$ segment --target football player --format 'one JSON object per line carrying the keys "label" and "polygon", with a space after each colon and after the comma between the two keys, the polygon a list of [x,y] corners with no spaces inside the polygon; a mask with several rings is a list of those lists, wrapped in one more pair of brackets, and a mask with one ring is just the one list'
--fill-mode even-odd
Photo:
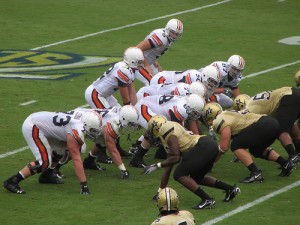
{"label": "football player", "polygon": [[[163,70],[157,60],[160,56],[164,54],[171,46],[174,42],[180,38],[183,32],[183,23],[178,19],[170,19],[167,24],[165,28],[156,29],[152,31],[149,35],[147,35],[145,39],[139,43],[136,47],[140,48],[143,51],[145,59],[144,65],[146,71],[141,70],[141,72],[137,74],[137,79],[141,80],[146,86],[149,85],[151,78],[147,74],[147,70],[152,76]],[[146,72],[146,76],[145,77],[144,72]]]}
{"label": "football player", "polygon": [[157,206],[159,210],[159,217],[150,225],[172,225],[176,224],[195,225],[195,220],[193,214],[188,211],[184,210],[179,210],[179,198],[177,193],[174,189],[167,187],[166,187],[159,192],[157,198]]}
{"label": "football player", "polygon": [[280,133],[278,138],[282,145],[288,153],[289,157],[293,162],[297,163],[300,161],[299,157],[300,151],[300,139],[299,128],[295,123],[300,116],[300,89],[292,87],[284,87],[269,91],[265,91],[257,94],[249,99],[246,106],[246,110],[253,113],[262,114],[266,114],[272,116],[278,120],[280,127]]}
{"label": "football player", "polygon": [[[85,94],[85,98],[88,104],[94,109],[106,109],[115,106],[121,106],[113,95],[117,90],[119,90],[122,100],[123,105],[136,105],[137,99],[135,89],[133,82],[135,78],[135,72],[143,65],[144,59],[143,52],[139,48],[135,47],[131,47],[126,49],[124,53],[123,60],[115,64],[110,68],[100,77],[95,81],[86,89]],[[122,149],[119,142],[119,139],[116,139],[117,147],[122,157],[127,158],[132,156]],[[107,156],[106,152],[102,152],[100,156],[99,155],[99,160],[104,163],[112,163],[111,159]]]}
{"label": "football player", "polygon": [[[195,94],[192,94],[187,96],[183,97],[171,95],[149,96],[141,99],[136,105],[136,107],[140,114],[139,121],[140,125],[147,130],[149,120],[155,115],[161,115],[165,116],[168,120],[177,122],[181,124],[185,124],[189,130],[196,134],[199,133],[196,121],[200,116],[203,108],[205,104],[205,99]],[[143,160],[144,155],[146,154],[153,143],[151,143],[152,141],[148,139],[147,132],[141,137],[139,139],[139,144],[136,152],[130,163],[133,167],[144,168],[146,165]]]}
{"label": "football player", "polygon": [[152,117],[148,124],[148,132],[155,139],[159,139],[163,144],[168,155],[166,160],[148,166],[144,168],[144,175],[149,174],[160,168],[164,168],[159,190],[158,191],[167,187],[170,175],[174,165],[178,163],[173,174],[173,178],[200,198],[201,202],[193,207],[193,209],[200,209],[211,208],[215,205],[216,201],[204,191],[200,185],[216,188],[225,191],[225,196],[224,201],[228,202],[232,200],[240,193],[240,189],[236,186],[230,185],[211,176],[207,176],[207,173],[211,170],[218,155],[219,151],[217,144],[209,137],[205,135],[200,135],[192,134],[177,122],[167,121],[165,117],[158,115]]}
{"label": "football player", "polygon": [[68,112],[48,112],[44,111],[31,114],[24,122],[22,128],[23,135],[35,158],[35,161],[29,163],[15,175],[7,179],[3,184],[4,188],[11,192],[18,194],[23,194],[26,192],[18,185],[21,181],[35,174],[43,172],[42,173],[39,178],[39,183],[47,183],[62,184],[64,180],[48,168],[56,166],[55,165],[63,155],[67,149],[69,152],[73,161],[75,173],[80,183],[80,193],[85,195],[90,194],[80,154],[86,151],[85,138],[86,137],[94,141],[100,136],[101,132],[102,117],[98,113],[90,111],[86,112],[73,110]]}
{"label": "football player", "polygon": [[[96,158],[104,151],[108,150],[112,159],[112,162],[117,166],[120,171],[121,179],[129,179],[129,173],[122,161],[121,155],[117,149],[116,142],[120,135],[126,132],[132,132],[136,131],[139,127],[138,118],[139,120],[139,115],[137,109],[133,106],[128,105],[121,107],[114,107],[110,109],[96,109],[95,111],[101,115],[102,117],[101,133],[98,138],[94,141],[95,143],[92,148],[88,156],[83,160],[83,165],[85,169],[100,170],[104,169],[96,162]],[[84,110],[92,110],[90,109],[81,109]]]}
{"label": "football player", "polygon": [[[214,91],[212,96],[210,97],[211,101],[213,101],[219,103],[224,109],[232,107],[233,101],[232,97],[236,97],[241,94],[240,91],[239,86],[245,66],[245,61],[242,56],[236,55],[232,55],[228,60],[227,62],[223,61],[217,61],[210,64],[218,69],[219,74],[221,78],[220,82],[218,86]],[[201,71],[202,69],[198,70]]]}
{"label": "football player", "polygon": [[254,157],[276,162],[281,166],[282,170],[279,176],[289,176],[296,166],[291,160],[286,160],[277,153],[276,151],[269,147],[276,139],[279,133],[279,124],[275,118],[269,116],[251,113],[247,111],[223,111],[221,106],[217,103],[213,102],[207,104],[204,108],[202,115],[207,126],[212,128],[216,133],[220,134],[219,149],[219,157],[228,151],[229,147],[236,157],[247,167],[250,172],[250,176],[249,176],[239,182],[244,183],[262,182],[264,178],[261,170],[258,169],[250,154],[251,153]]}

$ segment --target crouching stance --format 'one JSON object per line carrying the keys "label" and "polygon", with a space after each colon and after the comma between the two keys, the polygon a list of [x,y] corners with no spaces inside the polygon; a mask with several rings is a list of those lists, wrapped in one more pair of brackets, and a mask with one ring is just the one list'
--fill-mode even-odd
{"label": "crouching stance", "polygon": [[54,166],[64,154],[66,150],[68,150],[73,161],[75,173],[80,183],[80,193],[85,195],[90,193],[87,185],[87,181],[81,158],[80,153],[85,151],[85,136],[93,140],[97,138],[101,133],[101,124],[102,118],[97,112],[82,112],[74,110],[73,111],[63,112],[39,112],[31,114],[23,123],[22,131],[25,139],[32,152],[35,157],[35,161],[29,163],[15,175],[6,180],[3,184],[4,188],[11,192],[19,194],[23,194],[26,192],[19,186],[19,182],[37,173],[42,173],[39,179],[39,183],[53,183],[58,184],[63,183],[63,179],[49,169]]}
{"label": "crouching stance", "polygon": [[240,193],[240,189],[238,187],[227,184],[211,176],[205,176],[211,170],[216,159],[219,153],[218,146],[211,138],[204,135],[193,135],[182,126],[175,122],[168,121],[162,116],[157,115],[151,118],[148,124],[148,129],[149,135],[153,135],[153,139],[160,139],[168,155],[167,159],[165,161],[145,167],[144,174],[148,174],[160,168],[164,168],[164,172],[161,180],[160,189],[158,190],[165,188],[168,184],[170,174],[174,165],[179,162],[179,163],[174,172],[173,178],[189,190],[201,198],[201,202],[192,208],[199,209],[210,208],[216,204],[215,200],[206,193],[199,185],[207,186],[223,190],[225,190],[226,194],[224,201],[227,202],[233,199]]}

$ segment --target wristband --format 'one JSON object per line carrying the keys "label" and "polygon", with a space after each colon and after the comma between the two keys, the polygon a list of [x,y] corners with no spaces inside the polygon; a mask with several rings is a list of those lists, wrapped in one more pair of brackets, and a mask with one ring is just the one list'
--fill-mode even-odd
{"label": "wristband", "polygon": [[220,148],[220,145],[218,145],[218,148],[221,154],[223,154],[227,151],[225,151]]}
{"label": "wristband", "polygon": [[161,162],[159,162],[158,164],[157,162],[157,167],[160,168],[161,168]]}

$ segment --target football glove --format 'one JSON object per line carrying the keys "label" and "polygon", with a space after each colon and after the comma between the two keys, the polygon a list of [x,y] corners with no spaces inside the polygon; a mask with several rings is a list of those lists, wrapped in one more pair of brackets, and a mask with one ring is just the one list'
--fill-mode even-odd
{"label": "football glove", "polygon": [[233,96],[233,93],[231,89],[227,88],[225,88],[223,93],[230,98],[234,97]]}
{"label": "football glove", "polygon": [[214,141],[218,141],[218,139],[216,134],[211,127],[209,130],[209,135]]}
{"label": "football glove", "polygon": [[127,170],[121,170],[120,173],[121,179],[126,180],[130,178],[129,171]]}
{"label": "football glove", "polygon": [[159,169],[158,165],[156,164],[151,164],[153,165],[149,165],[144,168],[144,175],[147,175],[153,172],[158,169]]}
{"label": "football glove", "polygon": [[87,182],[81,182],[80,185],[81,191],[80,189],[80,194],[85,195],[89,195],[90,193],[89,189],[87,185]]}

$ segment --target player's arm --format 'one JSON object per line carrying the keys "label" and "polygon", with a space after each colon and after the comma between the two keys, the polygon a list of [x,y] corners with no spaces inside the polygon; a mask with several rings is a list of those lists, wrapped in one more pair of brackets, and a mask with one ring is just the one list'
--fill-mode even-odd
{"label": "player's arm", "polygon": [[128,86],[121,86],[123,87],[119,87],[119,91],[122,99],[123,105],[127,105],[131,103],[131,99],[130,99]]}
{"label": "player's arm", "polygon": [[111,136],[111,135],[108,131],[107,125],[103,127],[103,132],[106,145],[106,146],[115,165],[119,166],[123,164],[119,151],[117,149],[116,145],[115,138]]}
{"label": "player's arm", "polygon": [[227,152],[228,148],[229,149],[231,138],[231,130],[230,126],[227,126],[223,128],[220,134],[220,140],[219,149],[221,154]]}
{"label": "player's arm", "polygon": [[241,94],[239,87],[235,88],[233,88],[231,89],[233,94],[233,96],[234,98]]}
{"label": "player's arm", "polygon": [[197,121],[190,120],[186,120],[187,126],[186,126],[188,130],[193,132],[193,134],[199,134],[200,132],[198,128]]}
{"label": "player's arm", "polygon": [[67,147],[69,151],[73,162],[75,173],[78,179],[81,183],[84,182],[86,182],[86,176],[84,171],[83,164],[81,158],[80,152],[81,146],[74,138],[71,134],[68,134],[67,137]]}
{"label": "player's arm", "polygon": [[131,104],[134,105],[137,103],[137,98],[134,84],[132,83],[128,86],[128,90],[130,101],[131,99]]}
{"label": "player's arm", "polygon": [[[136,47],[140,48],[143,52],[148,50],[156,46],[152,46],[149,40],[148,39],[144,39],[146,40],[141,41]],[[144,68],[151,74],[153,74],[153,72],[147,60],[145,58],[144,63]]]}

